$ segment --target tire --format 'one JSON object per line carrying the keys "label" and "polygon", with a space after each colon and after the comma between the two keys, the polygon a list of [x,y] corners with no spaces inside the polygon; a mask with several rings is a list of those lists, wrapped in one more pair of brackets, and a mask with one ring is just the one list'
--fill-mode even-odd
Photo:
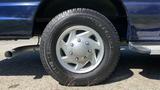
{"label": "tire", "polygon": [[[41,60],[45,69],[53,78],[57,80],[60,84],[68,86],[86,86],[98,84],[106,79],[108,79],[111,74],[114,70],[118,62],[120,53],[119,38],[115,28],[109,20],[104,16],[97,12],[93,10],[87,9],[77,8],[79,9],[72,9],[64,12],[60,14],[54,18],[50,22],[46,27],[43,33],[41,38],[40,51]],[[104,54],[102,59],[98,66],[92,70],[84,73],[76,73],[69,70],[64,67],[63,67],[58,58],[56,49],[57,47],[57,42],[63,32],[68,28],[73,26],[76,25],[81,25],[89,27],[94,29],[99,35],[102,39],[104,48]]]}

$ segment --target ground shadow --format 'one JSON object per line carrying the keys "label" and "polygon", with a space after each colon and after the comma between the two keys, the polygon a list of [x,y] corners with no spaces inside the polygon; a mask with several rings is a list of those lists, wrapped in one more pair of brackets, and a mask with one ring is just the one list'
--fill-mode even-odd
{"label": "ground shadow", "polygon": [[140,54],[132,52],[126,51],[127,52],[123,52],[123,56],[122,56],[120,64],[121,63],[125,64],[122,66],[126,66],[130,69],[142,69],[142,71],[140,72],[140,76],[141,75],[147,78],[152,79],[160,80],[160,54],[159,56],[157,55],[158,56],[153,56],[145,54]]}
{"label": "ground shadow", "polygon": [[160,56],[154,56],[146,58],[148,59],[148,63],[147,61],[145,67],[143,67],[143,71],[139,73],[141,74],[141,75],[147,78],[151,79],[160,80]]}
{"label": "ground shadow", "polygon": [[[160,56],[151,56],[142,54],[138,54],[130,51],[126,48],[126,49],[122,51],[120,60],[118,66],[115,71],[112,75],[110,79],[103,82],[102,84],[112,83],[115,82],[128,79],[129,78],[132,76],[133,76],[133,72],[130,70],[135,68],[142,69],[143,71],[139,73],[145,77],[152,79],[160,79]],[[45,71],[42,65],[39,57],[39,53],[37,52],[25,52],[20,55],[10,59],[1,60],[0,63],[0,76],[20,76],[33,75],[35,76],[34,79],[39,79],[43,77],[44,75],[48,75]]]}
{"label": "ground shadow", "polygon": [[125,48],[125,50],[121,51],[121,55],[120,60],[118,66],[115,71],[112,75],[110,79],[105,81],[101,84],[106,84],[115,82],[123,80],[130,78],[134,73],[130,70],[133,69],[142,69],[142,72],[140,72],[140,76],[141,75],[147,78],[151,79],[155,79],[160,80],[160,56],[151,56],[147,54],[142,54],[133,52],[128,50],[128,48]]}
{"label": "ground shadow", "polygon": [[10,59],[7,59],[0,61],[0,76],[16,76],[31,75],[35,75],[34,79],[37,79],[42,78],[43,75],[47,75],[47,74],[42,66],[39,56],[39,53],[37,52],[24,52],[26,53],[22,53],[22,54]]}

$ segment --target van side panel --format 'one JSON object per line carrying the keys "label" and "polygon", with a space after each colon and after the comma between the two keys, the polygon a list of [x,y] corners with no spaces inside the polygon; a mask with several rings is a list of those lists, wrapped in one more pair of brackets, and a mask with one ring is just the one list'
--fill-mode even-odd
{"label": "van side panel", "polygon": [[32,35],[33,19],[40,2],[39,0],[22,0],[24,1],[20,0],[1,0],[0,3],[0,38],[27,38],[31,36]]}
{"label": "van side panel", "polygon": [[131,29],[130,37],[129,39],[133,41],[159,41],[160,39],[160,0],[123,0],[125,1],[124,3],[127,9],[130,22],[131,26],[132,26]]}

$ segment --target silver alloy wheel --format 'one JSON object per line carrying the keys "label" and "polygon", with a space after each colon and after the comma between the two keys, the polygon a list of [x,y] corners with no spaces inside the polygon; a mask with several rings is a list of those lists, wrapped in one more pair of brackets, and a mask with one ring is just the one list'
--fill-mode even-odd
{"label": "silver alloy wheel", "polygon": [[80,25],[76,25],[68,28],[61,34],[57,42],[56,48],[56,52],[58,59],[58,60],[63,67],[68,70],[74,73],[86,73],[91,71],[95,69],[101,62],[103,58],[104,54],[104,46],[103,41],[100,35],[93,29],[87,26]]}

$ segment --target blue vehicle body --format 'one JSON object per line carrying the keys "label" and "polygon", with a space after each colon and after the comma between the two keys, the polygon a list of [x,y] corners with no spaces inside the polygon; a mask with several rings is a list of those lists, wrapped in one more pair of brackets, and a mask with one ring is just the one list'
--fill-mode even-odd
{"label": "blue vehicle body", "polygon": [[1,10],[0,15],[0,37],[3,38],[16,37],[22,37],[26,38],[31,36],[32,34],[33,21],[34,17],[35,14],[40,2],[40,0],[0,0],[0,12]]}
{"label": "blue vehicle body", "polygon": [[131,29],[132,35],[130,32],[130,40],[139,40],[156,41],[160,40],[160,0],[125,0],[124,4],[127,9],[128,14],[131,27]]}
{"label": "blue vehicle body", "polygon": [[[32,37],[33,33],[33,29],[34,19],[36,14],[39,7],[42,2],[42,0],[0,0],[0,38],[15,38],[13,37],[20,38],[28,38]],[[135,41],[139,40],[150,41],[156,41],[160,40],[160,0],[126,0],[122,1],[126,10],[128,17],[129,26],[128,31],[128,40],[132,40]]]}

